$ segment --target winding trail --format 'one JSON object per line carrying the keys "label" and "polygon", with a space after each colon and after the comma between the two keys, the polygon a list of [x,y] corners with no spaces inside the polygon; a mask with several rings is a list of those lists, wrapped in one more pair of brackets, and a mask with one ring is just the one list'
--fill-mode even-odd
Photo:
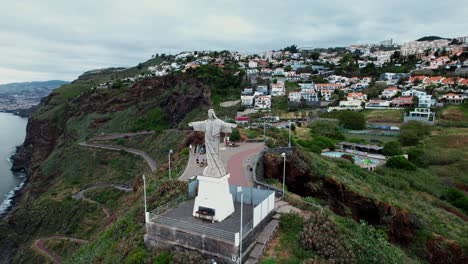
{"label": "winding trail", "polygon": [[76,238],[56,235],[48,237],[42,238],[35,240],[33,244],[33,248],[40,252],[42,254],[48,257],[54,261],[56,263],[61,263],[61,258],[59,255],[52,251],[46,248],[44,244],[45,241],[55,239],[66,240],[78,243],[85,243],[89,242],[88,240],[80,239]]}
{"label": "winding trail", "polygon": [[103,183],[99,183],[94,185],[80,191],[72,195],[72,198],[75,199],[82,200],[87,202],[96,204],[101,207],[103,211],[106,215],[106,218],[109,218],[111,215],[110,210],[102,204],[101,204],[96,201],[90,199],[85,196],[85,193],[89,191],[101,188],[111,187],[121,191],[127,192],[131,192],[134,190],[133,189],[127,186],[114,184]]}
{"label": "winding trail", "polygon": [[138,132],[120,133],[116,133],[106,134],[100,135],[90,139],[92,140],[90,141],[104,141],[130,137],[141,135],[148,135],[153,134],[156,132],[154,131],[140,131]]}
{"label": "winding trail", "polygon": [[157,170],[157,164],[156,162],[150,155],[143,151],[136,149],[115,145],[108,145],[96,143],[80,142],[82,143],[78,143],[80,146],[85,147],[97,148],[102,149],[118,151],[123,151],[121,150],[128,152],[132,154],[138,155],[144,158],[151,170],[153,172]]}
{"label": "winding trail", "polygon": [[[111,216],[110,210],[102,204],[85,196],[86,192],[97,189],[110,187],[125,192],[133,192],[133,188],[124,185],[105,183],[97,183],[72,195],[72,199],[82,200],[91,203],[96,204],[101,207],[107,218]],[[34,241],[32,247],[40,253],[50,258],[54,263],[61,263],[61,257],[53,251],[46,248],[44,244],[46,241],[56,239],[66,240],[78,243],[85,243],[89,242],[88,240],[58,235],[54,235],[48,237],[40,238]],[[157,170],[157,162],[149,156],[146,152],[139,150],[122,146],[108,145],[96,143],[81,142],[79,145],[85,147],[99,148],[109,150],[120,151],[122,150],[143,157],[152,171]],[[154,131],[140,131],[142,132],[128,133],[118,133],[101,135],[91,139],[91,141],[104,141],[130,137],[141,135],[145,135],[154,134]]]}

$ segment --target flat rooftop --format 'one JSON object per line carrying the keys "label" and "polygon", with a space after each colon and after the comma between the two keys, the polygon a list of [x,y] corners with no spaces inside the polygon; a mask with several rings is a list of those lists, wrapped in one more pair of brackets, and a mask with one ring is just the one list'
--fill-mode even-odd
{"label": "flat rooftop", "polygon": [[[234,234],[240,231],[240,224],[241,214],[240,209],[242,205],[238,202],[234,202],[235,209],[234,213],[221,222],[212,222],[195,217],[192,215],[194,203],[194,199],[192,199],[166,211],[160,215],[152,218],[150,222],[162,224],[191,232],[195,232],[203,235],[217,237],[232,241],[234,240]],[[243,227],[253,220],[253,205],[247,204],[243,204]]]}

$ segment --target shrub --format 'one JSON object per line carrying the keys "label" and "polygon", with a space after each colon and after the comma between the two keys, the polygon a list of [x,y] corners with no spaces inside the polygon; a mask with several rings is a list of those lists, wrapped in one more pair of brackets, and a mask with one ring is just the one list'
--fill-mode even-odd
{"label": "shrub", "polygon": [[355,227],[352,239],[356,263],[407,263],[403,252],[396,247],[392,245],[387,241],[385,233],[372,227],[362,222]]}
{"label": "shrub", "polygon": [[237,129],[233,129],[231,134],[230,137],[230,141],[239,141],[240,139],[240,134],[238,130]]}
{"label": "shrub", "polygon": [[315,122],[310,125],[312,135],[318,135],[338,140],[343,140],[346,138],[341,133],[339,130],[338,124],[336,122],[328,121],[319,121]]}
{"label": "shrub", "polygon": [[365,128],[366,127],[366,123],[364,115],[362,113],[350,111],[340,111],[338,115],[338,119],[339,119],[341,125],[345,128],[356,130],[361,130]]}
{"label": "shrub", "polygon": [[320,154],[323,149],[334,149],[335,147],[335,142],[332,140],[326,137],[320,136],[316,136],[311,140],[298,140],[297,143],[308,150],[309,151]]}
{"label": "shrub", "polygon": [[422,168],[429,166],[428,165],[427,159],[425,159],[425,152],[423,149],[416,147],[412,148],[407,151],[408,156],[408,160],[419,167],[423,167]]}
{"label": "shrub", "polygon": [[431,126],[421,122],[415,121],[410,121],[401,126],[400,135],[400,143],[407,146],[410,145],[417,145],[419,142],[419,140],[426,136],[430,135],[431,130]]}
{"label": "shrub", "polygon": [[387,156],[392,156],[401,155],[402,153],[401,146],[400,148],[400,143],[396,141],[392,141],[384,144],[383,150],[383,154]]}
{"label": "shrub", "polygon": [[457,189],[453,188],[450,188],[442,198],[446,199],[446,200],[454,206],[461,209],[465,214],[468,214],[468,197],[461,191]]}
{"label": "shrub", "polygon": [[171,253],[165,251],[163,252],[162,252],[155,258],[153,263],[156,264],[171,264],[173,261],[173,257]]}
{"label": "shrub", "polygon": [[309,220],[305,223],[303,231],[301,235],[301,242],[304,248],[308,250],[315,250],[319,256],[327,260],[331,263],[354,263],[354,256],[352,250],[347,245],[342,243],[343,239],[340,239],[340,232],[334,223],[327,216],[319,214],[313,214]]}
{"label": "shrub", "polygon": [[388,159],[385,165],[386,166],[390,168],[404,169],[407,170],[416,170],[416,166],[402,156],[393,156]]}
{"label": "shrub", "polygon": [[402,130],[400,133],[399,140],[402,146],[414,146],[418,144],[420,138],[415,131],[407,130]]}
{"label": "shrub", "polygon": [[145,263],[147,256],[146,250],[142,247],[139,247],[130,252],[126,259],[125,263],[128,264],[134,264]]}

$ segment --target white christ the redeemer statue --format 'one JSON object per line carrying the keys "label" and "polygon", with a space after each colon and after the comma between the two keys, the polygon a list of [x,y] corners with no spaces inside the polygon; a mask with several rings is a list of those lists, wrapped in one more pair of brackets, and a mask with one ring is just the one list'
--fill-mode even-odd
{"label": "white christ the redeemer statue", "polygon": [[207,166],[204,170],[203,176],[210,177],[221,178],[227,174],[225,169],[220,159],[219,154],[219,148],[220,136],[221,132],[227,133],[231,133],[233,128],[237,126],[236,124],[228,123],[221,120],[217,118],[213,109],[209,109],[208,114],[208,119],[204,121],[192,122],[188,124],[191,128],[192,126],[195,131],[201,131],[205,133],[205,143]]}

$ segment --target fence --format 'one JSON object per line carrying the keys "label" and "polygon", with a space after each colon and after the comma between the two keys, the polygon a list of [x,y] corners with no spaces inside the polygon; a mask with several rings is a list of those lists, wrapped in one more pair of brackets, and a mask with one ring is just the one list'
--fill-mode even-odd
{"label": "fence", "polygon": [[274,192],[269,192],[269,195],[256,206],[254,207],[253,218],[253,227],[256,227],[270,212],[274,210],[274,202],[275,196]]}
{"label": "fence", "polygon": [[190,199],[191,198],[187,195],[182,195],[171,201],[158,207],[150,212],[150,219],[152,219],[162,214],[167,211],[167,210],[175,207]]}
{"label": "fence", "polygon": [[167,217],[165,216],[159,215],[151,221],[161,224],[176,228],[193,232],[201,235],[205,235],[219,239],[225,240],[231,242],[235,241],[236,234],[223,230],[209,227],[201,225],[180,220]]}

